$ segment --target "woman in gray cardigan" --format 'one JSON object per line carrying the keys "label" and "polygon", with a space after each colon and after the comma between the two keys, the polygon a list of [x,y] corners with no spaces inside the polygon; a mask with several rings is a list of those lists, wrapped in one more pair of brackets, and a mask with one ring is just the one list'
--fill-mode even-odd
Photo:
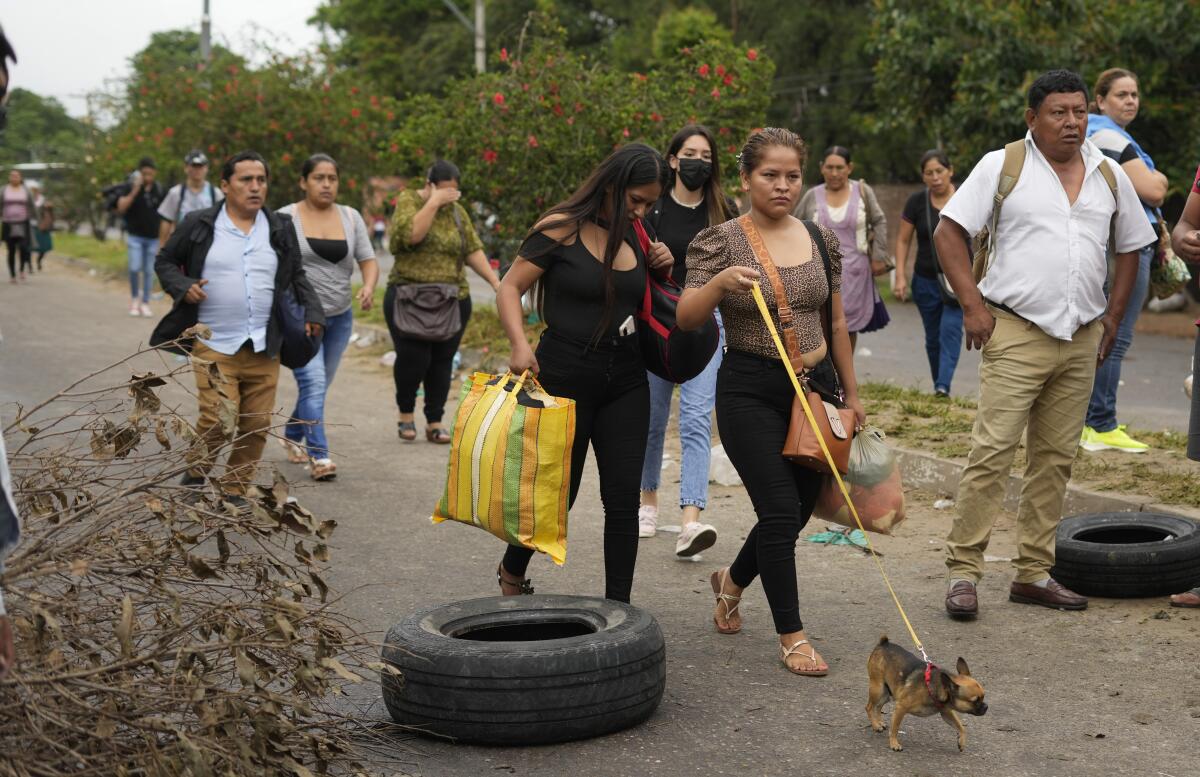
{"label": "woman in gray cardigan", "polygon": [[855,181],[850,178],[853,168],[849,150],[840,146],[832,146],[823,153],[821,168],[824,183],[809,189],[794,210],[793,215],[802,220],[811,220],[832,230],[838,237],[843,255],[842,297],[852,348],[856,345],[857,334],[883,328],[890,319],[885,306],[875,287],[874,276],[887,273],[891,265],[887,244],[886,218],[872,189],[862,180]]}
{"label": "woman in gray cardigan", "polygon": [[338,183],[338,164],[326,154],[315,154],[304,162],[300,182],[305,198],[278,211],[292,217],[306,275],[321,301],[326,323],[321,348],[307,365],[293,371],[298,387],[298,400],[286,427],[284,444],[290,461],[297,463],[307,462],[311,477],[318,482],[335,478],[337,469],[331,458],[324,427],[325,398],[353,329],[352,276],[356,263],[362,273],[363,284],[356,297],[363,311],[372,307],[378,267],[365,221],[357,210],[337,203]]}

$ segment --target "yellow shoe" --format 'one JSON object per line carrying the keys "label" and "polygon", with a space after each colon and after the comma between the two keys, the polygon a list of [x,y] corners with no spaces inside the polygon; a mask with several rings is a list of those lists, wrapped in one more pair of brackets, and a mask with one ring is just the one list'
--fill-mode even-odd
{"label": "yellow shoe", "polygon": [[[1120,425],[1108,432],[1098,432],[1089,428],[1085,429],[1085,435],[1081,442],[1081,446],[1086,450],[1091,451],[1114,450],[1129,453],[1143,453],[1149,449],[1149,445],[1132,439],[1125,431],[1126,425]],[[1091,433],[1089,438],[1087,432]]]}

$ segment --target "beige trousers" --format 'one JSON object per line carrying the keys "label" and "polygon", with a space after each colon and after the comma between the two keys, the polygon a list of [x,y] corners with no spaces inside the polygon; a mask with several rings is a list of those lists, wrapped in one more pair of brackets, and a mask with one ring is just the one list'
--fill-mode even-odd
{"label": "beige trousers", "polygon": [[1024,473],[1018,512],[1018,555],[1014,562],[1017,583],[1031,583],[1047,578],[1054,563],[1056,531],[1096,372],[1096,358],[1104,327],[1099,320],[1078,328],[1070,342],[1052,338],[1031,322],[989,306],[996,319],[995,331],[983,350],[980,371],[980,401],[972,435],[972,449],[958,489],[956,518],[946,542],[948,577],[979,581],[983,574],[984,552],[1002,502],[1015,451],[1026,429],[1028,463]]}
{"label": "beige trousers", "polygon": [[[274,404],[280,364],[278,359],[254,352],[250,346],[243,346],[235,355],[225,355],[213,350],[197,340],[192,351],[192,364],[196,379],[199,399],[199,418],[196,431],[205,440],[206,450],[199,462],[188,473],[195,476],[204,476],[213,468],[216,451],[228,442],[226,426],[234,426],[234,439],[223,476],[217,481],[222,490],[231,494],[244,494],[263,452]],[[211,375],[211,365],[216,365],[217,377]]]}

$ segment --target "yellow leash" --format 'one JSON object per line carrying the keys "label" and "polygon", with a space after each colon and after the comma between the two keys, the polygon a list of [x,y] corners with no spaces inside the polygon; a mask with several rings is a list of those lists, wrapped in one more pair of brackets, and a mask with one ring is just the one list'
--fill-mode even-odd
{"label": "yellow leash", "polygon": [[[863,525],[860,517],[823,437],[818,431],[817,437],[822,451],[850,511],[863,534],[869,551],[876,564],[915,646],[920,652],[925,661],[930,662],[924,647],[916,633],[889,579]],[[820,430],[806,396],[791,364],[790,360],[772,319],[758,282],[753,285],[753,294],[761,315],[771,335],[780,357],[787,369],[787,373],[800,400],[807,420],[813,429]]]}

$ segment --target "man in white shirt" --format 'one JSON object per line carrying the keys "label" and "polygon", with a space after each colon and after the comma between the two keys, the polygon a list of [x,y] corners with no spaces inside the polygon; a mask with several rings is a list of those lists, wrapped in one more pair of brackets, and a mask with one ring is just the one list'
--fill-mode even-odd
{"label": "man in white shirt", "polygon": [[193,148],[185,157],[185,181],[171,188],[158,209],[158,213],[161,218],[159,233],[159,244],[164,246],[177,225],[191,212],[211,207],[223,200],[223,194],[207,180],[209,169],[209,161],[203,151]]}
{"label": "man in white shirt", "polygon": [[[941,213],[935,241],[940,263],[962,305],[968,348],[981,348],[980,398],[968,464],[960,482],[955,523],[947,539],[948,592],[945,605],[951,617],[974,618],[978,611],[976,585],[983,575],[984,553],[1000,506],[1015,451],[1026,429],[1028,464],[1024,473],[1018,516],[1018,553],[1009,600],[1060,609],[1085,610],[1088,600],[1049,578],[1055,555],[1055,534],[1097,367],[1110,351],[1137,273],[1137,249],[1155,239],[1128,176],[1086,138],[1088,93],[1084,81],[1074,72],[1058,70],[1042,74],[1029,88],[1024,162],[1016,184],[1002,204],[986,276],[976,286],[965,241],[990,224],[1005,151],[992,151],[978,164]],[[1110,228],[1116,254],[1111,296],[1104,297]],[[1100,166],[1109,164],[1117,184],[1117,200]]]}

